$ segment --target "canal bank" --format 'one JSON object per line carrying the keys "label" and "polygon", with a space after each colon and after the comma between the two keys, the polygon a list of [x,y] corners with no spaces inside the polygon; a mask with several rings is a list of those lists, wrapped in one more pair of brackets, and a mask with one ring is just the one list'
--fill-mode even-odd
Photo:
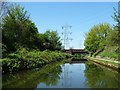
{"label": "canal bank", "polygon": [[87,59],[88,60],[92,61],[99,64],[109,67],[116,70],[120,71],[120,61],[113,60],[115,61],[111,60],[103,59],[104,58],[91,57],[88,56]]}

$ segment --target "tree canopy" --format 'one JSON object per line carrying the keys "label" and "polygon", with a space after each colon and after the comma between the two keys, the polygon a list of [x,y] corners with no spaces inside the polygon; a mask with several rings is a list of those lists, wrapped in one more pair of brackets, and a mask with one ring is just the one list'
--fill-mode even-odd
{"label": "tree canopy", "polygon": [[108,34],[112,31],[112,29],[109,24],[105,23],[101,23],[103,24],[94,25],[86,35],[85,38],[85,43],[84,41],[85,48],[90,54],[91,52],[91,55],[96,52],[99,52],[103,50],[106,45],[106,42]]}
{"label": "tree canopy", "polygon": [[[116,23],[116,24],[111,27],[110,25],[106,23],[102,24],[99,24],[92,27],[86,35],[84,45],[86,50],[89,52],[91,56],[94,54],[94,56],[98,55],[98,54],[103,57],[106,56],[104,57],[115,58],[117,60],[119,60],[120,58],[120,10],[119,8],[118,11],[114,8],[114,15],[112,17]],[[120,8],[120,6],[118,7]]]}
{"label": "tree canopy", "polygon": [[37,33],[38,33],[37,28],[33,22],[29,19],[29,15],[27,15],[27,11],[23,10],[25,9],[19,5],[13,5],[8,9],[8,13],[3,19],[3,25],[2,32],[3,44],[7,46],[7,50],[10,51],[15,51],[18,47],[22,46],[20,47],[33,47],[34,38]]}
{"label": "tree canopy", "polygon": [[36,49],[43,50],[47,49],[52,50],[56,50],[61,49],[61,45],[60,38],[58,35],[57,31],[53,31],[52,29],[52,31],[48,30],[44,33],[39,33],[37,28],[35,24],[30,18],[30,16],[26,10],[22,6],[13,4],[14,5],[12,5],[7,9],[7,13],[2,19],[3,22],[2,27],[2,39],[3,53],[4,55],[4,51],[10,53],[14,52],[18,49],[21,48]]}

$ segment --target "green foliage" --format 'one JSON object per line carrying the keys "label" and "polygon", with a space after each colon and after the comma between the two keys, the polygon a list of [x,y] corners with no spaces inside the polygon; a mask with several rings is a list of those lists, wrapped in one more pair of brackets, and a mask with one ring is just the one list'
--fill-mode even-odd
{"label": "green foliage", "polygon": [[120,19],[119,21],[120,16],[120,12],[118,11],[114,8],[114,14],[113,18],[115,22],[117,22],[116,26],[115,24],[112,31],[111,30],[107,37],[107,40],[105,50],[104,48],[103,52],[100,53],[99,56],[111,58],[113,58],[117,60],[120,60]]}
{"label": "green foliage", "polygon": [[85,57],[85,55],[83,54],[76,54],[75,53],[74,58],[84,59]]}
{"label": "green foliage", "polygon": [[[70,57],[70,55],[61,53],[61,52],[56,51],[54,50],[59,50],[61,49],[61,45],[60,38],[58,35],[57,31],[51,31],[49,30],[42,34],[38,32],[37,28],[34,23],[30,20],[30,17],[25,9],[19,5],[14,5],[16,4],[12,5],[8,8],[7,9],[7,14],[3,17],[2,18],[2,27],[1,25],[2,33],[2,43],[1,45],[3,50],[2,51],[3,56],[1,60],[3,66],[2,69],[4,73],[8,72],[12,72],[22,70],[34,68],[43,66],[45,64],[57,61],[62,60],[66,58]],[[53,50],[56,52],[47,51],[49,50]],[[38,51],[38,50],[42,50],[43,52]]]}
{"label": "green foliage", "polygon": [[13,52],[17,50],[17,48],[21,47],[25,47],[30,48],[34,47],[34,43],[33,45],[35,37],[35,36],[38,32],[36,27],[34,23],[29,19],[29,15],[27,15],[27,11],[23,10],[25,9],[19,5],[13,5],[8,9],[8,13],[3,19],[3,25],[2,32],[3,44],[6,45],[8,53],[9,52]]}
{"label": "green foliage", "polygon": [[39,50],[46,50],[46,49],[54,51],[55,50],[61,50],[61,45],[62,45],[60,41],[60,37],[58,35],[57,31],[53,31],[47,30],[46,32],[42,34],[38,34],[36,35],[36,39],[35,44]]}
{"label": "green foliage", "polygon": [[39,32],[36,36],[35,42],[34,43],[38,49],[43,51],[44,50],[46,49],[44,45],[44,42],[45,44],[47,37],[43,34],[39,34]]}
{"label": "green foliage", "polygon": [[47,38],[45,45],[48,44],[47,47],[48,49],[53,50],[60,50],[61,49],[61,45],[62,45],[60,41],[60,37],[58,35],[57,31],[53,31],[47,30],[44,34]]}
{"label": "green foliage", "polygon": [[2,18],[5,18],[3,17],[7,14],[8,8],[9,8],[11,4],[9,2],[5,2],[1,1],[0,4],[0,31],[1,29],[2,22]]}
{"label": "green foliage", "polygon": [[90,29],[90,31],[86,35],[85,44],[84,42],[85,48],[88,52],[89,50],[90,55],[91,54],[90,56],[94,56],[94,57],[98,55],[102,57],[115,58],[113,59],[119,60],[120,52],[119,52],[120,50],[119,45],[120,45],[118,41],[119,41],[119,40],[118,36],[119,38],[118,32],[120,31],[116,30],[119,28],[114,28],[114,30],[112,30],[109,24],[99,24],[101,25],[97,25]]}
{"label": "green foliage", "polygon": [[9,54],[7,58],[1,59],[2,65],[3,66],[2,69],[3,73],[10,72],[18,71],[21,70],[30,69],[43,66],[44,65],[49,63],[63,60],[68,58],[72,56],[69,54],[64,53],[56,51],[52,52],[54,51],[50,51],[46,50],[41,52],[37,50],[35,50],[29,51],[23,48],[24,49],[19,50],[15,53]]}
{"label": "green foliage", "polygon": [[85,48],[91,55],[92,57],[93,53],[98,52],[95,54],[97,54],[103,50],[105,48],[106,44],[106,40],[109,33],[112,29],[111,28],[109,24],[105,23],[104,24],[100,24],[93,26],[90,30],[86,35],[84,44]]}
{"label": "green foliage", "polygon": [[60,38],[58,35],[57,31],[52,31],[48,30],[44,33],[43,34],[39,33],[38,32],[36,25],[30,20],[30,14],[29,16],[27,12],[22,6],[18,5],[11,5],[9,9],[8,7],[7,13],[8,12],[2,19],[3,21],[2,26],[1,30],[2,28],[2,37],[3,45],[7,48],[5,48],[7,52],[8,53],[4,53],[3,51],[3,56],[5,57],[6,55],[5,54],[13,53],[14,52],[18,49],[20,48],[37,49],[42,50],[42,51],[47,49],[52,50],[59,50],[61,49],[61,45]]}
{"label": "green foliage", "polygon": [[117,46],[108,46],[110,47],[106,47],[103,51],[104,52],[99,53],[99,56],[104,57],[102,58],[107,57],[111,59],[118,60],[119,60],[118,55],[119,57],[120,53],[116,52],[117,48]]}
{"label": "green foliage", "polygon": [[[113,17],[114,21],[118,24],[114,25],[114,29],[112,33],[111,31],[111,34],[109,38],[109,41],[113,41],[110,43],[110,46],[117,46],[117,48],[116,52],[119,53],[120,53],[120,9],[118,12],[114,7],[114,16]],[[120,60],[120,55],[119,58]],[[120,2],[119,3],[120,5]]]}
{"label": "green foliage", "polygon": [[[119,74],[117,73],[113,70],[109,69],[105,67],[102,66],[104,65],[99,65],[99,67],[96,63],[96,65],[92,62],[86,62],[85,65],[86,68],[84,72],[84,76],[86,77],[87,83],[86,84],[90,87],[92,87],[92,90],[94,90],[97,88],[102,88],[104,90],[103,88],[106,88],[104,87],[109,88],[113,88],[111,87],[118,88],[119,87],[118,82],[119,84],[119,78],[118,80]],[[94,87],[95,89],[93,89]]]}
{"label": "green foliage", "polygon": [[[35,88],[38,83],[44,83],[49,86],[50,85],[56,85],[59,79],[60,79],[60,75],[62,72],[62,68],[61,66],[62,62],[57,62],[49,64],[48,64],[44,66],[40,69],[36,69],[24,71],[14,74],[9,74],[9,76],[5,75],[6,76],[2,78],[3,82],[2,83],[2,88],[17,88],[21,87],[24,88],[28,88],[30,85],[30,88]],[[30,82],[33,81],[35,82]],[[27,81],[27,85],[26,83]],[[8,78],[5,78],[6,77]]]}

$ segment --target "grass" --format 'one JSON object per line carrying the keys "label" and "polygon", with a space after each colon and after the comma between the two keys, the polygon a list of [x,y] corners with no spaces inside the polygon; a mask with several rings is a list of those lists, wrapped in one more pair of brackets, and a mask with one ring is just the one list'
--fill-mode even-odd
{"label": "grass", "polygon": [[106,48],[96,56],[99,56],[103,58],[107,58],[106,57],[112,60],[120,60],[120,52],[115,51],[118,50],[116,48],[118,47],[115,46],[110,47]]}

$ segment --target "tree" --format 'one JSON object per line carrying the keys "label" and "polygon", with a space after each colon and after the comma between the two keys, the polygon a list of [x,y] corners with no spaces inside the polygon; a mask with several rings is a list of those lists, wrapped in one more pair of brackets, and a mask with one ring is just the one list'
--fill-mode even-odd
{"label": "tree", "polygon": [[109,38],[110,42],[111,40],[114,41],[109,44],[113,45],[118,46],[118,52],[120,49],[120,41],[119,43],[120,39],[120,1],[118,4],[118,9],[119,7],[118,12],[114,7],[114,16],[112,16],[112,17],[117,24],[115,26],[114,24],[114,29],[111,33]]}
{"label": "tree", "polygon": [[94,25],[86,35],[84,44],[85,48],[91,55],[92,57],[93,53],[99,54],[98,53],[102,51],[106,45],[106,39],[111,30],[112,30],[109,24],[105,23],[103,24]]}
{"label": "tree", "polygon": [[2,2],[1,0],[0,5],[0,58],[2,58],[2,52],[3,54],[7,52],[6,47],[3,43],[2,45],[2,31],[3,19],[6,14],[7,14],[7,10],[10,6],[11,4],[7,2]]}
{"label": "tree", "polygon": [[[9,7],[10,7],[11,4],[7,2],[2,2],[1,0],[0,5],[0,37],[1,35],[0,39],[2,38],[2,30],[3,20],[4,16],[9,12],[7,12]],[[0,41],[1,44],[2,40],[0,40]]]}
{"label": "tree", "polygon": [[62,43],[60,41],[60,37],[58,35],[57,31],[52,31],[48,30],[43,34],[47,37],[46,42],[49,46],[49,49],[52,50],[60,50],[61,48]]}
{"label": "tree", "polygon": [[114,25],[113,29],[108,36],[107,41],[108,41],[108,45],[106,45],[110,48],[114,48],[114,50],[111,50],[111,52],[116,53],[118,57],[118,60],[120,60],[120,1],[118,4],[118,9],[119,7],[118,12],[114,7],[114,16],[112,16],[112,17],[117,24],[115,25]]}
{"label": "tree", "polygon": [[38,33],[37,28],[34,23],[30,20],[29,15],[28,15],[26,10],[22,7],[19,5],[13,5],[8,9],[8,13],[3,19],[3,25],[2,32],[3,44],[6,45],[7,49],[7,51],[12,52],[13,52],[19,48],[20,47],[30,48],[34,48],[35,47],[33,42],[35,41],[35,35]]}
{"label": "tree", "polygon": [[0,18],[3,18],[7,13],[7,9],[9,8],[10,4],[11,3],[5,2],[0,2]]}
{"label": "tree", "polygon": [[62,43],[60,41],[60,37],[58,35],[57,31],[52,31],[48,30],[44,33],[39,33],[36,35],[35,44],[38,49],[43,51],[44,50],[48,49],[51,50],[61,50],[62,45],[61,47]]}
{"label": "tree", "polygon": [[48,41],[48,40],[47,36],[43,33],[42,35],[42,33],[38,33],[36,36],[35,43],[36,47],[40,50],[42,50],[42,51],[46,49],[45,43],[49,42]]}

